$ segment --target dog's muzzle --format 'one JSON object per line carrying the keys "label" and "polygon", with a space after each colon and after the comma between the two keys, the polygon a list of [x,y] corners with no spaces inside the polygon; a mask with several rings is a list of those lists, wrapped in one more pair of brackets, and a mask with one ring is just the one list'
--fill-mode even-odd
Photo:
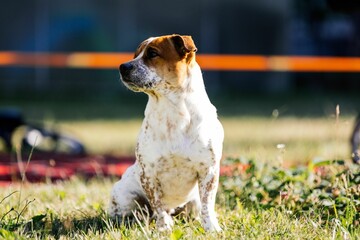
{"label": "dog's muzzle", "polygon": [[134,68],[134,67],[132,63],[124,63],[119,66],[119,70],[123,81],[127,82],[131,82],[130,75],[131,70]]}
{"label": "dog's muzzle", "polygon": [[157,84],[157,79],[153,76],[149,76],[149,69],[143,64],[136,61],[130,61],[120,65],[119,68],[121,79],[125,86],[129,88],[131,90],[137,92],[139,92],[151,89]]}

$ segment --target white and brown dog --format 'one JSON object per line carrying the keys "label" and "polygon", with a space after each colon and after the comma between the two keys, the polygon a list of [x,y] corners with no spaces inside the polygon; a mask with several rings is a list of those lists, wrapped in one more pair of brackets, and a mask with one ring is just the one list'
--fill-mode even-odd
{"label": "white and brown dog", "polygon": [[134,59],[120,65],[120,72],[123,83],[133,91],[146,93],[149,97],[145,112],[145,117],[138,138],[136,149],[136,163],[128,168],[121,180],[114,185],[109,210],[110,216],[129,216],[138,207],[138,203],[148,203],[156,219],[158,229],[163,230],[170,229],[173,223],[171,215],[176,209],[186,206],[191,208],[195,216],[201,215],[203,227],[209,231],[221,231],[214,208],[219,176],[219,171],[223,140],[223,128],[217,117],[216,109],[211,103],[205,90],[201,70],[195,59],[196,48],[191,36],[172,35],[150,38],[141,43],[135,53]]}

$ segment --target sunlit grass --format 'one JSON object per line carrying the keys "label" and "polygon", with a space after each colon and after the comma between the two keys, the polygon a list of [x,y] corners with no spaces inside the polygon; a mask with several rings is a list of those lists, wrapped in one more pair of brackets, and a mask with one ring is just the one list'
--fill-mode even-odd
{"label": "sunlit grass", "polygon": [[[221,120],[225,130],[224,153],[224,157],[233,156],[240,156],[271,161],[278,158],[280,154],[284,161],[290,164],[297,163],[305,163],[315,158],[326,159],[340,158],[345,159],[349,158],[349,138],[353,124],[353,118],[341,118],[337,125],[334,118],[330,117],[326,118],[272,118],[254,117],[248,118],[222,117]],[[91,153],[109,153],[131,155],[134,153],[137,135],[141,126],[141,119],[134,120],[82,121],[76,121],[60,123],[61,128],[78,137],[85,145]],[[284,144],[286,148],[278,150],[277,144]]]}
{"label": "sunlit grass", "polygon": [[[233,177],[221,178],[216,207],[220,224],[224,231],[220,233],[206,233],[197,220],[175,219],[175,225],[171,232],[157,232],[154,221],[139,221],[131,225],[121,224],[112,221],[106,213],[110,196],[110,190],[115,180],[101,178],[85,181],[75,177],[68,181],[51,184],[35,184],[13,185],[0,191],[0,239],[174,239],[304,239],[357,239],[360,235],[355,208],[360,206],[356,199],[360,196],[360,190],[355,186],[359,179],[353,177],[344,182],[339,178],[330,175],[322,179],[329,182],[327,187],[318,182],[317,193],[309,191],[315,184],[307,179],[307,175],[312,172],[314,168],[306,168],[302,173],[295,169],[285,173],[282,168],[273,168],[271,163],[268,167],[255,163],[254,167],[245,172],[235,172]],[[279,192],[271,197],[271,192],[274,187],[270,180],[275,181],[281,189],[281,182],[286,179],[293,179],[284,185],[288,196],[279,202]],[[338,198],[326,188],[337,188],[344,192]],[[334,206],[326,204],[321,199],[330,202],[334,200]],[[336,166],[326,164],[334,171]],[[241,183],[236,184],[235,180],[243,179]],[[351,191],[354,195],[347,195]],[[339,214],[332,212],[336,210]]]}

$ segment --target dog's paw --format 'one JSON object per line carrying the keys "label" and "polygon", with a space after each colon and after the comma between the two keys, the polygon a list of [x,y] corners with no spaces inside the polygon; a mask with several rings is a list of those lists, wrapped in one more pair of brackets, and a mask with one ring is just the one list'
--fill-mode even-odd
{"label": "dog's paw", "polygon": [[174,224],[172,217],[166,212],[165,211],[158,214],[156,224],[158,230],[161,231],[166,231],[171,230]]}
{"label": "dog's paw", "polygon": [[218,223],[217,219],[216,218],[212,218],[208,217],[209,218],[204,218],[203,221],[203,226],[205,230],[205,231],[214,232],[221,232],[222,230]]}

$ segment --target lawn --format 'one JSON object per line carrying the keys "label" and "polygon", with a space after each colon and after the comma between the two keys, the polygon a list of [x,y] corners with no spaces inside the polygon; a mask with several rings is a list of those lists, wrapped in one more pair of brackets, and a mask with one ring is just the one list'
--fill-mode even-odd
{"label": "lawn", "polygon": [[[301,167],[293,168],[284,168],[272,163],[256,162],[252,160],[227,158],[223,165],[231,165],[241,162],[244,166],[233,171],[232,176],[225,176],[221,177],[216,206],[220,223],[223,229],[222,233],[206,233],[198,222],[177,217],[175,226],[171,232],[157,232],[154,222],[140,220],[131,225],[111,221],[106,213],[109,197],[109,192],[115,179],[106,179],[99,177],[86,182],[80,178],[74,178],[69,181],[52,184],[18,184],[3,189],[0,194],[0,212],[1,222],[0,237],[7,239],[167,239],[292,239],[356,239],[360,238],[359,217],[360,180],[359,167],[342,161],[334,162],[330,161],[318,162]],[[144,214],[144,219],[148,219],[148,215]]]}
{"label": "lawn", "polygon": [[[303,118],[287,117],[278,119],[270,117],[221,117],[220,119],[224,127],[225,132],[224,149],[224,157],[233,157],[244,156],[251,158],[271,161],[281,157],[285,163],[291,165],[299,163],[305,163],[316,158],[326,159],[339,158],[349,158],[349,138],[353,125],[353,118],[349,117],[340,118],[337,123],[334,117],[322,118]],[[79,138],[89,147],[89,151],[93,153],[133,154],[137,135],[141,125],[141,119],[133,120],[108,120],[66,122],[58,125],[63,129]],[[279,144],[283,146],[281,149],[278,148]]]}
{"label": "lawn", "polygon": [[[117,179],[105,179],[100,176],[89,181],[76,177],[68,181],[51,184],[36,184],[18,183],[0,190],[0,238],[9,239],[255,239],[358,239],[360,235],[359,219],[360,201],[360,179],[359,168],[350,162],[349,136],[353,125],[355,108],[350,104],[345,104],[339,116],[335,116],[335,105],[328,104],[329,108],[322,107],[316,112],[317,103],[308,109],[311,114],[305,114],[308,100],[304,99],[305,103],[295,107],[288,101],[287,108],[299,110],[285,112],[282,102],[252,101],[234,105],[233,110],[247,106],[251,108],[243,113],[229,111],[228,102],[218,102],[220,117],[225,129],[224,156],[222,164],[232,166],[239,164],[240,168],[235,168],[230,176],[221,177],[216,206],[223,232],[219,233],[205,233],[197,221],[178,218],[172,232],[157,232],[153,222],[139,220],[135,224],[127,225],[111,221],[106,214],[111,186]],[[115,109],[115,104],[101,107],[92,105],[96,111],[85,105],[75,103],[71,108],[43,103],[34,104],[26,102],[8,101],[8,105],[21,106],[32,121],[44,120],[48,126],[54,124],[63,131],[72,134],[82,140],[91,154],[100,154],[107,153],[128,155],[133,153],[137,133],[140,127],[142,110],[131,109],[131,117],[120,117],[111,112]],[[119,111],[126,113],[130,107],[124,108],[122,104]],[[61,111],[61,117],[57,115]]]}

